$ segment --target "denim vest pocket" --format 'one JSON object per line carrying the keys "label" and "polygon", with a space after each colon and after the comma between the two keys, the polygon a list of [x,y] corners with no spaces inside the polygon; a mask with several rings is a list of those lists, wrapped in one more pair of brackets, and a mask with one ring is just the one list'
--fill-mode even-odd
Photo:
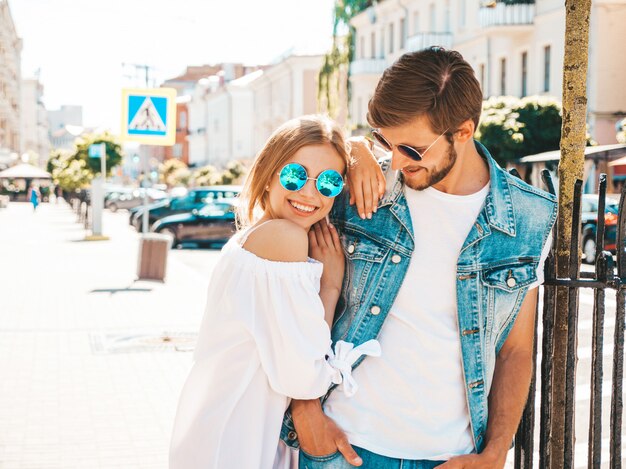
{"label": "denim vest pocket", "polygon": [[346,257],[348,261],[363,260],[371,262],[381,263],[386,255],[389,251],[389,248],[378,244],[358,234],[354,234],[346,233],[344,237],[344,243],[343,245]]}
{"label": "denim vest pocket", "polygon": [[487,320],[486,329],[487,333],[486,342],[489,347],[497,353],[496,346],[500,339],[500,335],[511,319],[516,317],[528,286],[537,281],[537,262],[529,263],[513,263],[486,269],[482,274],[483,287],[486,291],[484,296],[487,300]]}
{"label": "denim vest pocket", "polygon": [[372,290],[372,286],[376,284],[385,265],[385,260],[389,255],[391,249],[384,245],[379,244],[373,240],[364,236],[359,232],[346,229],[342,236],[342,243],[346,261],[346,272],[342,289],[341,306],[337,308],[333,329],[333,339],[345,338],[349,328],[355,316],[364,302],[369,301],[369,294]]}
{"label": "denim vest pocket", "polygon": [[521,264],[513,264],[501,266],[483,271],[483,282],[488,286],[509,292],[514,292],[537,281],[536,271],[537,267],[537,263],[525,263]]}

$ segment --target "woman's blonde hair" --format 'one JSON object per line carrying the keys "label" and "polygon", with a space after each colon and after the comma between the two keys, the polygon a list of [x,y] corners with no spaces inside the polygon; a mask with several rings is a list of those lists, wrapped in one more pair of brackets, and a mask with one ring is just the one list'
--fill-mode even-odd
{"label": "woman's blonde hair", "polygon": [[350,163],[350,157],[348,145],[341,129],[334,121],[324,115],[307,115],[288,121],[275,130],[255,159],[240,195],[237,213],[237,224],[240,229],[253,224],[257,218],[255,214],[268,208],[268,193],[266,189],[270,184],[273,177],[300,148],[310,145],[331,144],[345,163],[347,169]]}

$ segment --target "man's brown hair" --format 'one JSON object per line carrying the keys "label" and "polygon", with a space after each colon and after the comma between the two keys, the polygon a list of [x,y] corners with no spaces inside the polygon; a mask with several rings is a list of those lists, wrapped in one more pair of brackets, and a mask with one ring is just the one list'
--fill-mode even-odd
{"label": "man's brown hair", "polygon": [[417,117],[424,115],[428,117],[433,131],[439,133],[447,132],[449,138],[462,122],[472,118],[477,129],[481,112],[483,95],[480,85],[470,64],[464,60],[459,52],[438,47],[433,47],[423,50],[404,54],[391,66],[385,70],[368,105],[368,122],[374,127],[393,127],[405,124]]}

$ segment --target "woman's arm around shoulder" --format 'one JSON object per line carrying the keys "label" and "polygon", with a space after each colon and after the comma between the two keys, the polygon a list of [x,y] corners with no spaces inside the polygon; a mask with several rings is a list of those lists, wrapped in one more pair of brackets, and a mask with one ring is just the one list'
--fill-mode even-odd
{"label": "woman's arm around shoulder", "polygon": [[244,248],[250,252],[261,258],[272,261],[285,262],[306,262],[308,258],[308,237],[307,232],[304,228],[289,220],[283,219],[275,219],[265,223],[252,231],[244,244]]}

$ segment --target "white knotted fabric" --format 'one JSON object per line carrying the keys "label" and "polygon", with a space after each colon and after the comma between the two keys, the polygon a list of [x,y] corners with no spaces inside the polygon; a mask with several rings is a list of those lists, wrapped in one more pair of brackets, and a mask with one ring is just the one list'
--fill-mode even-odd
{"label": "white knotted fabric", "polygon": [[358,385],[352,375],[352,366],[362,355],[378,357],[382,354],[380,344],[377,340],[372,339],[356,347],[351,343],[340,340],[336,342],[334,352],[331,350],[328,355],[328,362],[332,367],[336,369],[336,375],[333,379],[334,384],[341,384],[340,388],[347,397],[352,397],[358,391]]}
{"label": "white knotted fabric", "polygon": [[[357,388],[351,375],[350,366],[358,353],[371,352],[370,345],[360,348],[344,343],[329,352],[330,330],[324,319],[324,309],[319,294],[322,264],[311,259],[307,262],[276,262],[263,259],[245,250],[234,237],[224,248],[210,280],[206,310],[201,325],[192,367],[182,390],[174,423],[170,448],[170,469],[265,469],[294,466],[295,460],[280,460],[279,437],[283,415],[292,399],[313,399],[324,395],[332,383],[340,384],[353,393]],[[293,455],[288,450],[282,454]]]}

